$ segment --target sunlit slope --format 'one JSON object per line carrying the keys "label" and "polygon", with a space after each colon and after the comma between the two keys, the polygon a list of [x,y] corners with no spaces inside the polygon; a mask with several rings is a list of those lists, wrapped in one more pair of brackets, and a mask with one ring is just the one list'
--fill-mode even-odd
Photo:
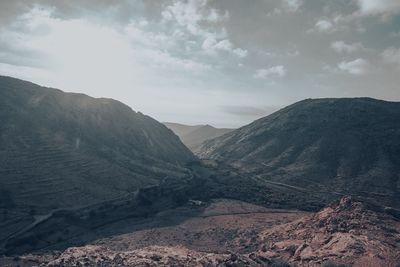
{"label": "sunlit slope", "polygon": [[168,128],[151,118],[133,110],[120,102],[110,99],[97,99],[81,94],[65,93],[59,90],[46,88],[27,82],[7,77],[0,77],[0,187],[4,194],[0,199],[2,206],[32,206],[52,209],[62,207],[75,207],[120,197],[133,192],[140,187],[156,184],[167,176],[176,178],[187,176],[183,165],[195,159],[192,154]]}

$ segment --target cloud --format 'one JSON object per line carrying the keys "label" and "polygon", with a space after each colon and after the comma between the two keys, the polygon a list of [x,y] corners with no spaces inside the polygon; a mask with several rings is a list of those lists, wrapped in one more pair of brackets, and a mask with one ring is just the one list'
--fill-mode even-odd
{"label": "cloud", "polygon": [[355,12],[349,14],[343,13],[332,13],[330,16],[319,18],[316,22],[312,28],[307,31],[309,33],[317,32],[321,33],[352,32],[356,31],[359,32],[365,32],[366,30],[360,20],[360,16]]}
{"label": "cloud", "polygon": [[396,64],[400,65],[400,48],[395,48],[391,47],[383,51],[382,56],[385,62],[388,63]]}
{"label": "cloud", "polygon": [[329,32],[333,30],[334,26],[334,24],[330,21],[326,19],[321,19],[316,22],[315,27],[319,32]]}
{"label": "cloud", "polygon": [[212,37],[209,37],[204,40],[202,47],[206,53],[212,54],[214,55],[219,51],[225,51],[234,54],[240,58],[246,57],[248,52],[246,50],[239,48],[234,48],[233,44],[228,40],[226,39],[219,41]]}
{"label": "cloud", "polygon": [[287,71],[285,67],[281,65],[277,65],[266,69],[258,69],[254,75],[255,78],[262,79],[266,79],[273,76],[278,77],[283,77],[286,75]]}
{"label": "cloud", "polygon": [[[0,73],[15,76],[45,85],[88,94],[116,98],[159,119],[172,121],[190,119],[192,123],[225,123],[237,125],[246,123],[252,118],[238,116],[219,110],[224,105],[259,107],[263,110],[264,105],[286,105],[302,98],[332,96],[367,96],[399,101],[399,46],[395,43],[399,40],[397,16],[384,21],[383,17],[396,14],[396,7],[386,8],[369,7],[358,0],[326,1],[263,1],[253,1],[250,5],[247,1],[185,0],[152,1],[144,0],[115,1],[105,0],[94,1],[90,0],[73,1],[66,0],[0,0]],[[38,2],[44,10],[30,10]],[[385,5],[390,2],[375,0],[375,5]],[[244,113],[253,113],[248,109],[242,109]],[[369,72],[374,75],[358,76]],[[265,14],[277,11],[270,16]],[[271,90],[265,90],[267,84]],[[309,29],[309,34],[303,34]]]}
{"label": "cloud", "polygon": [[[209,8],[207,5],[208,0],[189,0],[187,1],[176,1],[171,5],[166,7],[161,13],[163,18],[167,21],[173,21],[182,27],[186,28],[189,33],[196,36],[201,36],[205,37],[218,35],[216,32],[210,31],[206,29],[200,24],[205,23],[216,24],[219,22],[227,20],[230,17],[228,12],[221,14],[215,9]],[[223,29],[219,34],[224,38],[226,34]]]}
{"label": "cloud", "polygon": [[208,6],[208,0],[190,0],[186,1],[176,1],[171,5],[166,7],[162,12],[162,16],[166,22],[172,22],[184,28],[187,32],[196,37],[200,38],[202,44],[202,48],[207,54],[217,55],[217,52],[224,51],[233,54],[240,58],[246,57],[248,52],[244,49],[235,47],[227,37],[226,29],[224,27],[220,27],[221,22],[225,22],[229,19],[229,15],[228,11],[222,12]]}
{"label": "cloud", "polygon": [[357,59],[352,61],[343,61],[338,64],[338,67],[340,71],[346,72],[353,75],[363,75],[369,72],[371,68],[371,66],[367,60],[360,58]]}
{"label": "cloud", "polygon": [[[179,39],[175,40],[164,33],[145,31],[140,28],[146,26],[142,21],[132,22],[117,29],[104,25],[100,25],[88,19],[60,19],[53,16],[54,9],[46,9],[42,7],[36,7],[30,11],[16,18],[11,27],[2,29],[0,33],[0,40],[11,40],[17,52],[10,51],[6,54],[0,56],[3,62],[11,64],[10,60],[21,51],[33,51],[32,57],[40,56],[41,61],[46,63],[45,66],[32,66],[28,68],[22,68],[18,77],[35,81],[40,83],[44,82],[53,86],[75,91],[85,91],[90,94],[97,95],[101,92],[106,92],[110,88],[119,87],[119,90],[124,90],[133,84],[145,86],[149,86],[165,79],[177,80],[183,72],[192,77],[206,72],[212,69],[212,65],[199,60],[175,54],[173,51],[179,48]],[[9,73],[19,69],[4,65],[1,69],[2,73]],[[44,77],[40,69],[48,70],[51,74]],[[158,81],[152,81],[153,77],[158,77]],[[37,79],[30,79],[35,75]],[[36,62],[27,58],[27,61]]]}
{"label": "cloud", "polygon": [[400,1],[398,0],[357,0],[358,6],[359,4],[361,14],[364,15],[390,15],[399,14],[400,12]]}
{"label": "cloud", "polygon": [[298,11],[303,4],[303,1],[301,0],[284,0],[283,3],[283,7],[286,11],[291,13],[296,12]]}
{"label": "cloud", "polygon": [[338,53],[352,53],[363,49],[364,48],[362,44],[360,43],[355,43],[349,44],[343,41],[336,41],[332,43],[331,44],[331,48],[335,50]]}

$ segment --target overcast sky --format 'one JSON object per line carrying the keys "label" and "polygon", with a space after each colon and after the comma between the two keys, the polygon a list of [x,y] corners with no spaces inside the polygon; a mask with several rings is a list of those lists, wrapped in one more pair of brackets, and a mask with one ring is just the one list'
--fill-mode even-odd
{"label": "overcast sky", "polygon": [[65,91],[82,92],[97,97],[111,97],[159,120],[192,124],[210,124],[220,127],[236,127],[246,124],[279,108],[305,98],[366,96],[388,100],[400,100],[400,0],[394,0],[251,0],[175,0],[167,1],[145,0],[127,1],[103,0],[95,1],[47,0],[40,1],[0,0],[0,74],[24,79],[43,85],[59,88]]}

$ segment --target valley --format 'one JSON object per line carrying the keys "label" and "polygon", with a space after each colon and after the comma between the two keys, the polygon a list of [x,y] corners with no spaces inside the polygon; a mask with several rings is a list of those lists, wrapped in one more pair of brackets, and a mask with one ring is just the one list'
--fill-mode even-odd
{"label": "valley", "polygon": [[221,128],[216,128],[210,125],[194,125],[192,126],[167,122],[162,123],[174,132],[181,139],[182,143],[190,149],[194,153],[196,153],[204,142],[215,138],[221,136],[234,130],[235,129]]}
{"label": "valley", "polygon": [[[68,93],[8,77],[0,77],[0,186],[0,266],[282,266],[370,266],[395,266],[400,260],[400,197],[399,193],[400,117],[400,103],[365,98],[327,99],[310,99],[298,102],[236,130],[194,126],[176,125],[170,129],[153,119],[115,100]],[[183,144],[191,138],[198,141],[195,148]]]}

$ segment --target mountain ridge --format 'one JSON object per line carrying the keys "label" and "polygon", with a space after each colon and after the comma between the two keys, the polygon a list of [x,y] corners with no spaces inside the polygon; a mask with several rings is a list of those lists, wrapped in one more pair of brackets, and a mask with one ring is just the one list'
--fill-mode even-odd
{"label": "mountain ridge", "polygon": [[400,124],[400,103],[366,98],[349,98],[341,99],[330,98],[326,99],[309,99],[298,102],[225,135],[206,142],[202,146],[197,154],[202,158],[216,160],[229,164],[241,170],[250,177],[256,175],[262,180],[318,191],[325,190],[346,194],[362,194],[366,197],[396,206],[400,205],[398,194],[399,187]]}

